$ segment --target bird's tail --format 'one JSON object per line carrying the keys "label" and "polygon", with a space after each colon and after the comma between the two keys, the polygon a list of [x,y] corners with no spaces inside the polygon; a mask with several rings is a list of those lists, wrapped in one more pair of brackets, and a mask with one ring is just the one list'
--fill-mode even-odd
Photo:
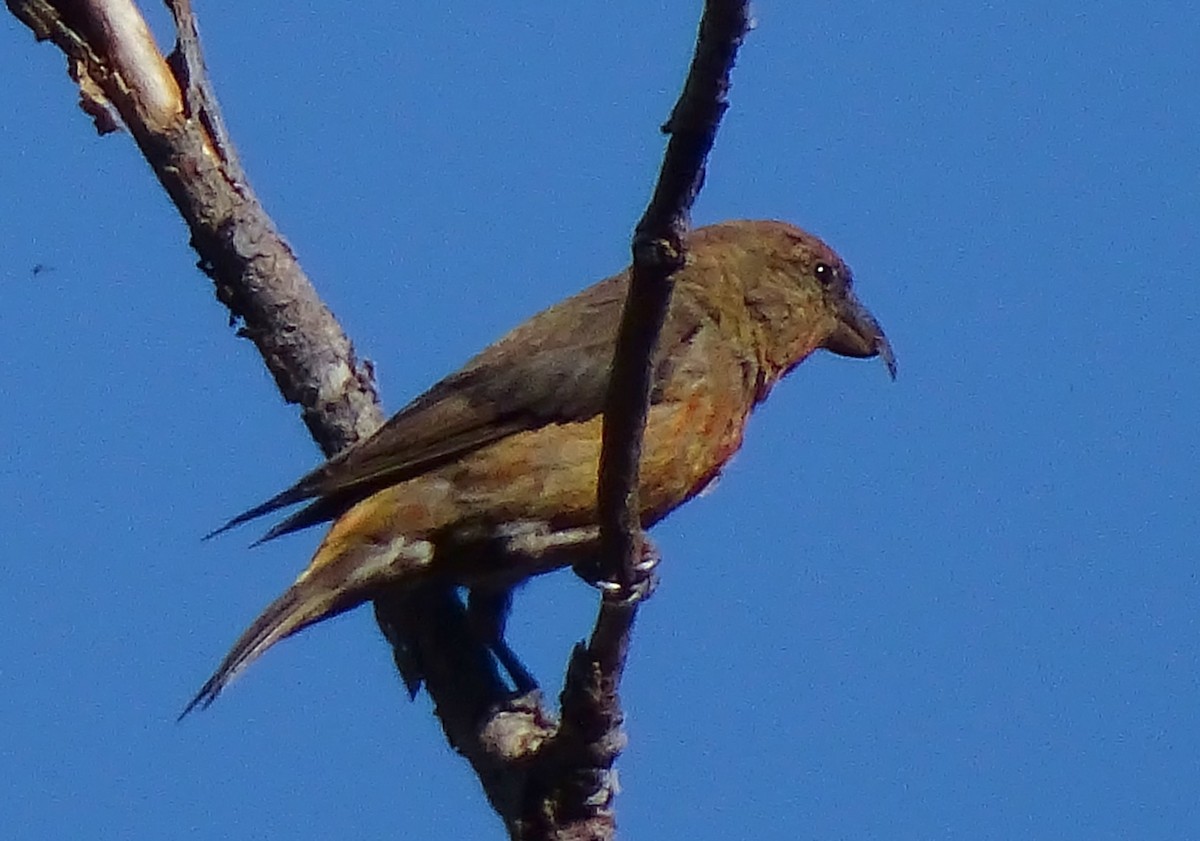
{"label": "bird's tail", "polygon": [[204,709],[210,706],[228,684],[250,664],[276,643],[316,622],[330,618],[354,607],[366,600],[364,596],[335,587],[317,577],[303,576],[268,606],[237,640],[216,671],[207,681],[178,717],[181,719],[197,708]]}
{"label": "bird's tail", "polygon": [[218,668],[183,711],[180,719],[196,708],[207,708],[239,673],[277,642],[315,623],[342,613],[374,597],[381,589],[409,581],[428,565],[433,555],[433,546],[425,540],[411,540],[402,534],[382,535],[378,529],[364,527],[362,518],[343,517],[325,538],[309,566],[283,594],[265,609],[236,642]]}

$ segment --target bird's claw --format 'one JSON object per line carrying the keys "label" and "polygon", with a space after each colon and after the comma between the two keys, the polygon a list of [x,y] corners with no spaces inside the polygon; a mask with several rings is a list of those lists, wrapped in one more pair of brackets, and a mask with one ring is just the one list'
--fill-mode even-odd
{"label": "bird's claw", "polygon": [[649,598],[657,587],[659,578],[651,571],[646,571],[639,575],[633,582],[626,586],[615,582],[605,582],[605,586],[601,588],[604,599],[615,604],[632,605],[639,603]]}
{"label": "bird's claw", "polygon": [[597,559],[591,558],[587,563],[577,563],[574,568],[577,574],[590,585],[601,591],[603,598],[617,603],[632,604],[642,601],[650,596],[657,587],[658,580],[654,572],[661,560],[658,550],[649,540],[643,539],[640,556],[630,569],[631,574],[629,582],[607,574],[609,571],[602,568]]}

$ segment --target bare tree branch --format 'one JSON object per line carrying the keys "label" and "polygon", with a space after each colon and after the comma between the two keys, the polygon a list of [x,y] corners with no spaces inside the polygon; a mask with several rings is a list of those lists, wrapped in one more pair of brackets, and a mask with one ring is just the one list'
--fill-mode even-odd
{"label": "bare tree branch", "polygon": [[[543,752],[555,774],[539,773],[532,778],[527,820],[534,830],[518,837],[608,839],[615,836],[614,798],[617,788],[613,766],[626,741],[618,692],[639,600],[652,590],[653,549],[641,531],[638,485],[641,446],[650,400],[651,358],[671,300],[671,276],[686,263],[685,241],[692,206],[703,184],[706,161],[725,110],[734,60],[750,24],[746,0],[707,0],[694,54],[682,94],[663,130],[670,138],[653,196],[634,233],[631,281],[623,311],[604,411],[603,442],[598,483],[601,562],[617,586],[604,593],[589,644],[575,646],[561,698],[561,728]],[[534,786],[545,787],[535,798]]]}
{"label": "bare tree branch", "polygon": [[[539,692],[511,698],[492,658],[470,627],[462,601],[449,589],[432,589],[378,599],[375,612],[411,690],[423,679],[451,745],[472,763],[490,802],[514,839],[611,839],[615,834],[613,765],[625,743],[618,692],[638,598],[651,586],[643,569],[653,550],[641,533],[636,481],[649,395],[650,360],[669,301],[671,276],[684,262],[689,210],[703,182],[705,162],[726,104],[730,70],[748,25],[746,1],[708,0],[683,94],[662,131],[671,136],[654,195],[632,238],[634,263],[605,410],[604,446],[598,492],[604,565],[618,587],[604,594],[590,641],[573,652],[561,696],[561,724],[547,711]],[[370,367],[359,363],[351,343],[323,303],[250,187],[225,128],[204,65],[190,0],[168,0],[179,38],[170,57],[163,59],[132,0],[6,0],[8,8],[42,40],[50,39],[67,55],[69,73],[80,85],[81,105],[102,133],[126,126],[187,224],[199,262],[245,337],[254,342],[285,399],[300,405],[303,421],[328,456],[377,429],[383,418]]]}
{"label": "bare tree branch", "polygon": [[690,210],[702,186],[707,158],[727,104],[730,75],[739,47],[749,26],[748,3],[737,0],[708,0],[701,23],[696,49],[682,95],[662,130],[671,137],[651,201],[636,228],[632,242],[633,261],[631,283],[623,313],[605,407],[604,435],[598,490],[599,517],[603,558],[614,566],[614,578],[628,588],[633,582],[641,553],[641,526],[637,501],[641,441],[649,405],[651,358],[670,301],[672,275],[686,263],[685,238],[690,222]]}
{"label": "bare tree branch", "polygon": [[191,244],[200,256],[199,267],[213,279],[218,297],[243,324],[241,334],[253,341],[287,401],[301,404],[304,421],[324,452],[331,454],[376,427],[383,420],[370,370],[358,363],[349,341],[313,287],[244,178],[233,156],[221,152],[232,148],[225,137],[214,137],[207,125],[220,125],[215,99],[192,99],[204,67],[191,67],[186,54],[177,52],[172,63],[186,76],[182,84],[155,47],[144,21],[129,0],[93,0],[51,3],[44,0],[6,0],[11,11],[31,27],[39,40],[50,38],[67,56],[72,77],[80,83],[83,108],[91,114],[115,112],[133,137],[191,231]]}
{"label": "bare tree branch", "polygon": [[[168,60],[161,57],[136,9],[126,0],[89,0],[83,3],[7,0],[8,7],[42,40],[51,39],[67,56],[71,75],[80,85],[84,110],[93,116],[103,134],[125,124],[191,230],[191,243],[233,320],[243,323],[239,334],[253,340],[285,399],[300,404],[303,419],[323,452],[328,456],[374,431],[384,420],[370,368],[358,363],[351,343],[322,301],[251,189],[237,159],[204,68],[195,21],[187,0],[169,2],[178,29],[178,44]],[[393,598],[386,613],[399,618],[393,623],[384,622],[385,611],[377,607],[382,628],[394,647],[398,666],[410,687],[424,678],[450,742],[482,772],[490,767],[480,734],[485,716],[510,694],[481,642],[467,628],[461,604],[451,591],[428,591]],[[412,662],[420,663],[421,673],[413,672]]]}

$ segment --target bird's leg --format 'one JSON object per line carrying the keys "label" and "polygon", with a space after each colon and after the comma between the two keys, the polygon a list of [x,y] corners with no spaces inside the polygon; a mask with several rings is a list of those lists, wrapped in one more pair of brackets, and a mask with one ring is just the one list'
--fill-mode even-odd
{"label": "bird's leg", "polygon": [[536,680],[508,644],[505,638],[506,624],[512,602],[513,592],[511,588],[495,588],[484,586],[476,586],[469,589],[467,603],[467,615],[472,629],[482,644],[486,646],[509,677],[517,693],[525,694],[539,688]]}
{"label": "bird's leg", "polygon": [[376,616],[385,635],[392,644],[406,684],[413,695],[425,679],[446,686],[456,686],[455,692],[479,707],[477,712],[482,713],[508,694],[508,687],[488,646],[477,637],[467,613],[467,607],[454,588],[432,583],[413,590],[404,589],[381,593],[375,600]]}

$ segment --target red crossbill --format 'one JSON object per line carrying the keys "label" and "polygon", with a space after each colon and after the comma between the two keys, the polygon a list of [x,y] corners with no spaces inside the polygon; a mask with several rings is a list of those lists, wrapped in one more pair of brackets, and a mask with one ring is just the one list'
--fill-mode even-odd
{"label": "red crossbill", "polygon": [[[233,519],[219,531],[308,499],[312,502],[268,531],[265,540],[332,519],[332,526],[298,579],[252,623],[186,710],[210,704],[234,676],[279,640],[386,592],[431,581],[501,590],[529,577],[584,560],[597,548],[596,487],[604,398],[629,271],[596,284],[529,319],[401,410],[372,436],[340,453],[270,500]],[[675,275],[673,295],[654,358],[652,394],[642,453],[639,495],[643,525],[649,527],[706,487],[740,446],[748,415],[780,378],[819,348],[849,357],[882,357],[894,377],[893,353],[878,323],[853,295],[851,271],[832,249],[815,237],[783,222],[735,221],[698,229],[689,236],[686,265]]]}

